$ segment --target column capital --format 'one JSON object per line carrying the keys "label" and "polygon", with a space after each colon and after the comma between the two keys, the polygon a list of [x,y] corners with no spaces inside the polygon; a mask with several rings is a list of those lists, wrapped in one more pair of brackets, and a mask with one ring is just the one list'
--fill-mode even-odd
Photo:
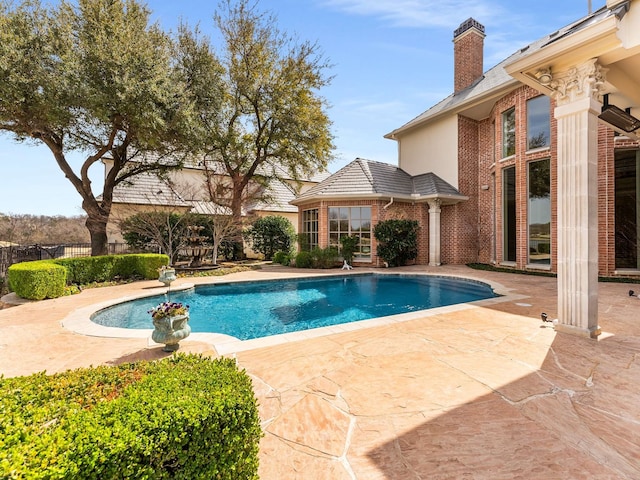
{"label": "column capital", "polygon": [[433,199],[428,199],[427,202],[430,208],[429,211],[431,213],[438,213],[441,211],[442,201],[440,198],[431,198]]}
{"label": "column capital", "polygon": [[575,66],[564,72],[554,73],[552,81],[549,86],[553,91],[552,96],[556,101],[558,105],[562,105],[586,98],[591,98],[599,102],[604,87],[605,79],[607,70],[599,64],[595,57],[582,64]]}
{"label": "column capital", "polygon": [[429,207],[429,266],[437,266],[441,265],[441,207],[442,201],[438,198],[431,198],[427,200]]}

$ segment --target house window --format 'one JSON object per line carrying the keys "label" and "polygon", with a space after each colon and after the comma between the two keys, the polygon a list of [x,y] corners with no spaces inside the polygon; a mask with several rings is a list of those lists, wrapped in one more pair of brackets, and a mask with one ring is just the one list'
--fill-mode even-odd
{"label": "house window", "polygon": [[515,154],[515,142],[516,138],[515,119],[515,108],[511,108],[502,114],[502,158],[511,156]]}
{"label": "house window", "polygon": [[550,101],[549,97],[543,95],[534,98],[527,101],[527,148],[528,150],[550,146]]}
{"label": "house window", "polygon": [[341,246],[340,240],[341,236],[358,235],[359,241],[354,256],[354,260],[370,260],[371,256],[371,207],[331,207],[329,210],[329,246],[334,247],[340,250]]}
{"label": "house window", "polygon": [[318,209],[310,209],[302,212],[302,231],[304,238],[303,242],[305,243],[303,249],[311,250],[312,249],[318,247],[318,233],[319,229],[318,214]]}
{"label": "house window", "polygon": [[502,177],[503,184],[502,188],[503,206],[503,261],[508,262],[516,262],[516,189],[515,166],[502,169]]}
{"label": "house window", "polygon": [[492,141],[491,146],[492,150],[491,153],[492,163],[495,164],[496,160],[496,149],[497,147],[496,142],[496,124],[495,119],[493,120],[491,124],[491,137]]}
{"label": "house window", "polygon": [[550,265],[551,261],[551,204],[550,181],[550,160],[546,159],[528,163],[528,204],[529,264],[535,264]]}
{"label": "house window", "polygon": [[640,150],[635,150],[615,151],[615,262],[616,268],[625,269],[640,269]]}

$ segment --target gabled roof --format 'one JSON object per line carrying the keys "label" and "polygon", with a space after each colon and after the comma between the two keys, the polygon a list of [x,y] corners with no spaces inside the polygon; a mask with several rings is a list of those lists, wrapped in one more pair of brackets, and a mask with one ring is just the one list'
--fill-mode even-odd
{"label": "gabled roof", "polygon": [[495,101],[509,91],[518,87],[521,83],[506,72],[506,66],[539,50],[557,39],[577,32],[594,22],[611,14],[611,12],[606,6],[595,12],[523,47],[504,60],[485,72],[483,76],[467,88],[455,94],[452,94],[400,127],[385,135],[385,138],[395,139],[399,135],[420,125],[448,114],[464,113],[468,117],[480,120],[487,117]]}
{"label": "gabled roof", "polygon": [[438,176],[432,173],[423,174],[413,177],[399,167],[387,163],[357,158],[353,161],[328,178],[296,198],[291,203],[296,205],[313,200],[373,198],[394,198],[415,201],[425,201],[431,198],[440,198],[446,200],[446,204],[468,199],[456,189]]}

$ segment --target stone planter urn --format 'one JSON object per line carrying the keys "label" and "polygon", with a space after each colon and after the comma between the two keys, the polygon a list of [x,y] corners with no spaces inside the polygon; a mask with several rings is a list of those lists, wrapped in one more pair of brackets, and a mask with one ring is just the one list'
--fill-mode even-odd
{"label": "stone planter urn", "polygon": [[151,337],[154,342],[166,344],[162,351],[169,352],[173,352],[179,349],[179,342],[190,335],[191,329],[188,323],[189,317],[188,306],[175,302],[164,302],[159,305],[150,311],[154,325],[154,329]]}
{"label": "stone planter urn", "polygon": [[176,280],[176,274],[174,268],[166,267],[162,267],[159,271],[159,276],[158,280],[166,286],[169,287],[172,282]]}

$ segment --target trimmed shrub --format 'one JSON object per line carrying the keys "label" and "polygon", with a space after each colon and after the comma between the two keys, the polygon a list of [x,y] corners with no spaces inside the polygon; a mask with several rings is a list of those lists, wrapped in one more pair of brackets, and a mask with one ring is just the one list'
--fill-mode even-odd
{"label": "trimmed shrub", "polygon": [[138,276],[144,279],[150,280],[158,278],[158,271],[161,267],[169,264],[169,256],[161,254],[134,254],[130,255],[116,255],[116,275],[125,278],[131,278]]}
{"label": "trimmed shrub", "polygon": [[295,237],[295,230],[291,222],[286,217],[275,216],[267,216],[258,218],[243,234],[246,239],[251,243],[251,248],[256,252],[264,255],[265,260],[271,260],[277,251],[290,251],[294,245]]}
{"label": "trimmed shrub", "polygon": [[78,284],[87,284],[95,282],[104,282],[113,279],[116,275],[115,270],[116,256],[96,256],[94,257],[86,257],[59,259],[51,260],[56,264],[64,266],[67,270],[68,274],[67,282]]}
{"label": "trimmed shrub", "polygon": [[305,251],[301,251],[296,255],[295,260],[295,266],[298,268],[312,268],[313,264],[313,258],[311,252]]}
{"label": "trimmed shrub", "polygon": [[[56,298],[64,294],[66,284],[87,284],[110,281],[117,278],[124,279],[157,279],[160,266],[168,264],[168,256],[157,254],[130,254],[126,255],[117,255],[46,260],[31,262],[24,262],[12,265],[8,270],[10,288],[18,295],[23,298],[38,300],[46,298]],[[64,270],[64,277],[53,276],[53,267]]]}
{"label": "trimmed shrub", "polygon": [[274,254],[273,258],[273,262],[276,263],[286,266],[290,264],[291,259],[291,255],[287,252],[281,251],[279,251]]}
{"label": "trimmed shrub", "polygon": [[315,248],[310,251],[302,251],[297,254],[295,258],[295,266],[299,268],[332,268],[338,265],[339,254],[337,249],[333,247],[328,247],[326,248]]}
{"label": "trimmed shrub", "polygon": [[122,278],[136,278],[153,279],[158,277],[158,268],[169,263],[168,256],[157,254],[127,254],[125,255],[116,255],[62,259],[56,259],[51,261],[61,265],[68,269],[68,282],[82,284],[110,281],[117,277]]}
{"label": "trimmed shrub", "polygon": [[417,244],[417,234],[419,227],[419,223],[414,220],[392,220],[380,221],[374,228],[374,235],[378,243],[377,254],[391,266],[402,266],[406,264],[408,260],[416,259],[418,253]]}
{"label": "trimmed shrub", "polygon": [[62,479],[73,478],[117,479],[126,478],[183,479],[257,479],[258,445],[261,434],[258,412],[250,378],[236,367],[232,359],[210,359],[194,355],[177,355],[161,361],[82,369],[49,376],[42,373],[26,377],[0,378],[0,432],[0,478]]}
{"label": "trimmed shrub", "polygon": [[11,265],[8,270],[8,280],[10,289],[16,293],[20,297],[33,300],[42,300],[48,298],[56,298],[64,295],[67,278],[67,271],[64,267],[55,264],[49,260],[44,261],[24,262]]}
{"label": "trimmed shrub", "polygon": [[313,268],[319,268],[324,269],[336,267],[339,262],[339,256],[338,249],[334,247],[329,247],[325,248],[315,248],[311,250]]}

